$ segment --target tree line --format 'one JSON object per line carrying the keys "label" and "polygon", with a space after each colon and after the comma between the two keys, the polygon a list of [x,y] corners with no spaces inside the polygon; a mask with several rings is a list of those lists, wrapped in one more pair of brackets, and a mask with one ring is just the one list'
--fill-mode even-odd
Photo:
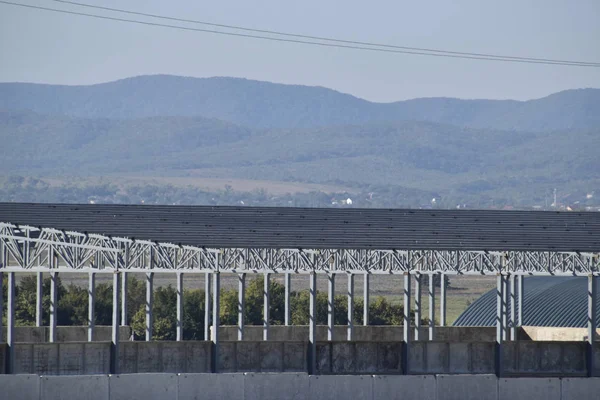
{"label": "tree line", "polygon": [[[65,285],[57,277],[57,296],[58,300],[57,321],[58,326],[84,326],[88,324],[88,289],[73,284]],[[177,323],[176,312],[177,290],[172,285],[155,288],[153,295],[153,340],[175,340]],[[185,289],[183,300],[183,318],[184,340],[204,340],[205,292],[200,289]],[[29,275],[22,278],[15,288],[15,317],[17,326],[35,326],[37,277]],[[135,339],[143,339],[145,332],[145,306],[146,286],[143,280],[130,277],[128,281],[127,299],[128,305],[128,319]],[[402,325],[403,305],[394,303],[380,296],[372,299],[369,305],[369,324],[374,325]],[[248,281],[246,288],[244,316],[246,325],[263,325],[263,276]],[[100,283],[95,285],[95,325],[112,325],[112,283]],[[295,325],[308,325],[310,296],[308,290],[290,292],[290,324]],[[220,325],[236,325],[238,317],[238,290],[221,289],[220,296]],[[280,283],[271,280],[269,284],[270,296],[270,325],[284,325],[285,286]],[[347,313],[347,295],[335,295],[334,300],[334,320],[336,325],[344,325],[348,324]],[[42,320],[44,326],[49,326],[50,292],[50,278],[43,279]],[[317,292],[317,325],[327,325],[327,292]],[[355,324],[363,324],[363,298],[354,298],[353,320]],[[3,280],[4,307],[6,308],[7,278]],[[411,310],[411,319],[414,323],[414,312]],[[2,317],[6,325],[6,311]]]}

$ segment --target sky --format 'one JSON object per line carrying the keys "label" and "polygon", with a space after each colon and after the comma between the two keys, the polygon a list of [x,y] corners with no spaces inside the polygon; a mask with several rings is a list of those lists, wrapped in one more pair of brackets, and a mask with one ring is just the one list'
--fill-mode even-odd
{"label": "sky", "polygon": [[[562,90],[600,86],[600,68],[589,68],[467,60],[411,55],[381,53],[276,42],[146,26],[22,8],[0,4],[0,82],[29,82],[76,85],[101,83],[138,75],[167,74],[200,77],[229,76],[283,83],[327,87],[373,101],[386,102],[422,97],[444,97],[510,99],[524,100],[543,97]],[[175,17],[254,28],[414,47],[518,56],[600,62],[600,0],[517,0],[487,1],[477,0],[371,1],[305,0],[298,2],[275,0],[222,0],[213,2],[185,0],[80,0],[80,2]],[[63,4],[50,0],[10,0],[19,3],[134,19],[150,19]],[[186,26],[203,28],[198,25],[177,23]]]}

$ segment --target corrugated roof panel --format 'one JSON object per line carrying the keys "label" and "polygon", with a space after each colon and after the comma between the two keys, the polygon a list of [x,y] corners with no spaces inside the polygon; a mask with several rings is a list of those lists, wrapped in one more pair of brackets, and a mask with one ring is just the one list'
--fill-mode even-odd
{"label": "corrugated roof panel", "polygon": [[0,203],[0,221],[28,225],[157,241],[208,247],[324,248],[443,250],[480,250],[571,251],[600,252],[600,213],[578,212],[455,210],[364,209],[341,209],[254,207],[103,205]]}
{"label": "corrugated roof panel", "polygon": [[[586,277],[524,277],[523,326],[568,327],[587,327],[587,308],[588,294]],[[469,306],[454,322],[454,326],[495,326],[496,320],[496,288],[483,295]],[[597,327],[600,328],[600,292],[596,299],[596,315]],[[596,294],[600,288],[600,280],[595,277]]]}

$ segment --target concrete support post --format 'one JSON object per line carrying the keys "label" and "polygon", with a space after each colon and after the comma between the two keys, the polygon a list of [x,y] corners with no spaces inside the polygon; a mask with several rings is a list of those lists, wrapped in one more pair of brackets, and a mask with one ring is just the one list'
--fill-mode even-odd
{"label": "concrete support post", "polygon": [[58,291],[57,284],[58,276],[58,272],[51,272],[50,275],[51,280],[50,295],[50,304],[49,311],[50,315],[49,328],[49,342],[54,343],[57,339],[56,333],[58,310],[58,297],[57,299]]}
{"label": "concrete support post", "polygon": [[290,324],[290,317],[291,313],[290,306],[291,279],[291,274],[287,271],[284,276],[285,296],[284,322],[285,326],[289,326]]}
{"label": "concrete support post", "polygon": [[509,278],[510,283],[509,287],[510,297],[509,295],[510,303],[510,321],[509,325],[510,327],[510,340],[513,341],[517,340],[516,321],[516,302],[517,304],[516,297],[517,293],[516,292],[516,275],[512,274]]}
{"label": "concrete support post", "polygon": [[267,341],[269,339],[270,321],[270,277],[270,273],[264,273],[263,305],[263,341]]}
{"label": "concrete support post", "polygon": [[7,358],[7,373],[14,373],[14,363],[15,353],[14,349],[15,339],[14,335],[15,319],[15,272],[8,272],[7,299],[7,335],[6,342],[8,347]]}
{"label": "concrete support post", "polygon": [[127,299],[128,287],[128,272],[121,272],[121,326],[128,326],[128,303]]}
{"label": "concrete support post", "polygon": [[587,338],[587,366],[588,376],[593,376],[595,367],[594,362],[594,341],[597,323],[596,318],[596,298],[597,294],[596,291],[594,275],[590,274],[588,277],[588,306],[587,331],[588,329]]}
{"label": "concrete support post", "polygon": [[347,307],[348,313],[347,317],[348,319],[347,340],[350,341],[354,340],[354,280],[354,274],[350,273],[348,275],[348,285],[347,300],[348,302]]}
{"label": "concrete support post", "polygon": [[496,340],[495,363],[496,374],[499,378],[502,373],[502,357],[503,327],[503,303],[503,282],[504,278],[501,274],[497,274],[496,281],[496,300],[497,304],[496,311]]}
{"label": "concrete support post", "polygon": [[205,310],[204,333],[204,340],[210,340],[211,336],[210,334],[211,318],[211,297],[212,299],[211,293],[211,289],[212,285],[211,284],[212,274],[207,272],[205,275]]}
{"label": "concrete support post", "polygon": [[37,272],[36,275],[36,327],[41,327],[43,324],[43,310],[42,306],[43,302],[43,272]]}
{"label": "concrete support post", "polygon": [[113,295],[112,302],[113,300],[112,319],[112,343],[111,366],[111,374],[119,374],[119,365],[118,361],[119,357],[119,324],[120,320],[119,315],[119,302],[121,285],[120,280],[120,271],[115,271],[113,275]]}
{"label": "concrete support post", "polygon": [[146,321],[145,340],[148,341],[152,341],[153,327],[153,281],[154,273],[146,273],[146,299],[145,306],[146,316],[145,323]]}
{"label": "concrete support post", "polygon": [[364,276],[363,289],[363,300],[364,304],[363,313],[363,325],[368,327],[369,323],[369,304],[370,280],[370,276],[367,272]]}
{"label": "concrete support post", "polygon": [[244,322],[245,300],[245,285],[246,275],[247,274],[243,273],[238,275],[238,340],[241,341],[244,339]]}
{"label": "concrete support post", "polygon": [[176,273],[177,287],[176,312],[177,325],[176,326],[176,341],[183,341],[183,310],[184,302],[183,304],[184,296],[184,291],[183,282],[184,274],[180,272]]}
{"label": "concrete support post", "polygon": [[218,271],[213,273],[213,286],[212,290],[213,300],[212,304],[213,306],[212,331],[211,337],[213,345],[213,372],[219,372],[219,337],[220,315],[219,316],[220,308],[220,274]]}
{"label": "concrete support post", "polygon": [[419,332],[421,327],[422,309],[422,298],[421,294],[422,282],[422,276],[419,272],[415,276],[415,323],[414,340],[418,341],[420,338]]}
{"label": "concrete support post", "polygon": [[435,274],[430,274],[429,277],[428,293],[429,299],[429,341],[433,341],[435,337],[435,285],[434,280]]}
{"label": "concrete support post", "polygon": [[316,325],[317,283],[317,277],[316,272],[312,271],[309,276],[310,297],[309,310],[309,353],[310,355],[309,374],[316,374],[316,331],[317,325]]}
{"label": "concrete support post", "polygon": [[447,293],[446,295],[447,287],[447,275],[442,273],[440,277],[441,280],[440,285],[440,326],[445,327],[447,323],[446,320],[446,309],[447,311],[446,301]]}
{"label": "concrete support post", "polygon": [[523,316],[524,296],[524,276],[522,275],[518,275],[518,326],[521,327],[523,326]]}
{"label": "concrete support post", "polygon": [[411,318],[411,275],[407,272],[405,272],[404,277],[403,310],[403,340],[402,363],[402,367],[404,375],[408,375],[410,371],[409,360],[409,355],[408,355],[410,344]]}
{"label": "concrete support post", "polygon": [[328,341],[334,341],[334,327],[335,323],[334,318],[334,307],[335,285],[335,274],[331,273],[328,276],[328,302],[327,306],[328,326]]}
{"label": "concrete support post", "polygon": [[95,275],[94,271],[89,273],[88,290],[88,342],[92,342],[94,340],[95,322]]}

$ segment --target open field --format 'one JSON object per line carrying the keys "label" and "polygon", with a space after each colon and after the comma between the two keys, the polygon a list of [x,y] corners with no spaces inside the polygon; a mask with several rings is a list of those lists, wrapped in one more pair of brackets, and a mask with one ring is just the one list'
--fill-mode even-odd
{"label": "open field", "polygon": [[[460,277],[450,276],[449,280],[450,284],[447,293],[447,323],[452,324],[457,317],[465,310],[470,303],[478,298],[483,294],[495,287],[494,276],[464,276]],[[394,302],[402,302],[403,280],[402,275],[373,275],[370,282],[371,298],[383,296]],[[185,275],[184,287],[194,289],[204,289],[204,274],[190,274]],[[85,287],[88,281],[86,274],[68,274],[61,274],[63,284],[67,285],[72,283],[78,286]],[[175,286],[176,282],[174,274],[155,273],[154,281],[155,287],[171,285]],[[292,291],[308,289],[308,277],[304,275],[292,275]],[[221,285],[223,289],[232,290],[237,290],[237,276],[222,274]],[[341,274],[336,277],[336,294],[347,294],[347,279]],[[359,274],[355,279],[355,296],[361,299],[363,292],[363,279]],[[423,317],[428,317],[428,305],[427,288],[423,287],[422,291],[423,311]],[[327,291],[327,278],[323,275],[319,275],[317,283],[318,291]],[[109,274],[98,274],[96,279],[97,283],[112,282]],[[439,319],[439,288],[436,297],[436,319]],[[273,275],[273,280],[283,284],[283,275]],[[132,274],[138,279],[145,279],[144,274]]]}

